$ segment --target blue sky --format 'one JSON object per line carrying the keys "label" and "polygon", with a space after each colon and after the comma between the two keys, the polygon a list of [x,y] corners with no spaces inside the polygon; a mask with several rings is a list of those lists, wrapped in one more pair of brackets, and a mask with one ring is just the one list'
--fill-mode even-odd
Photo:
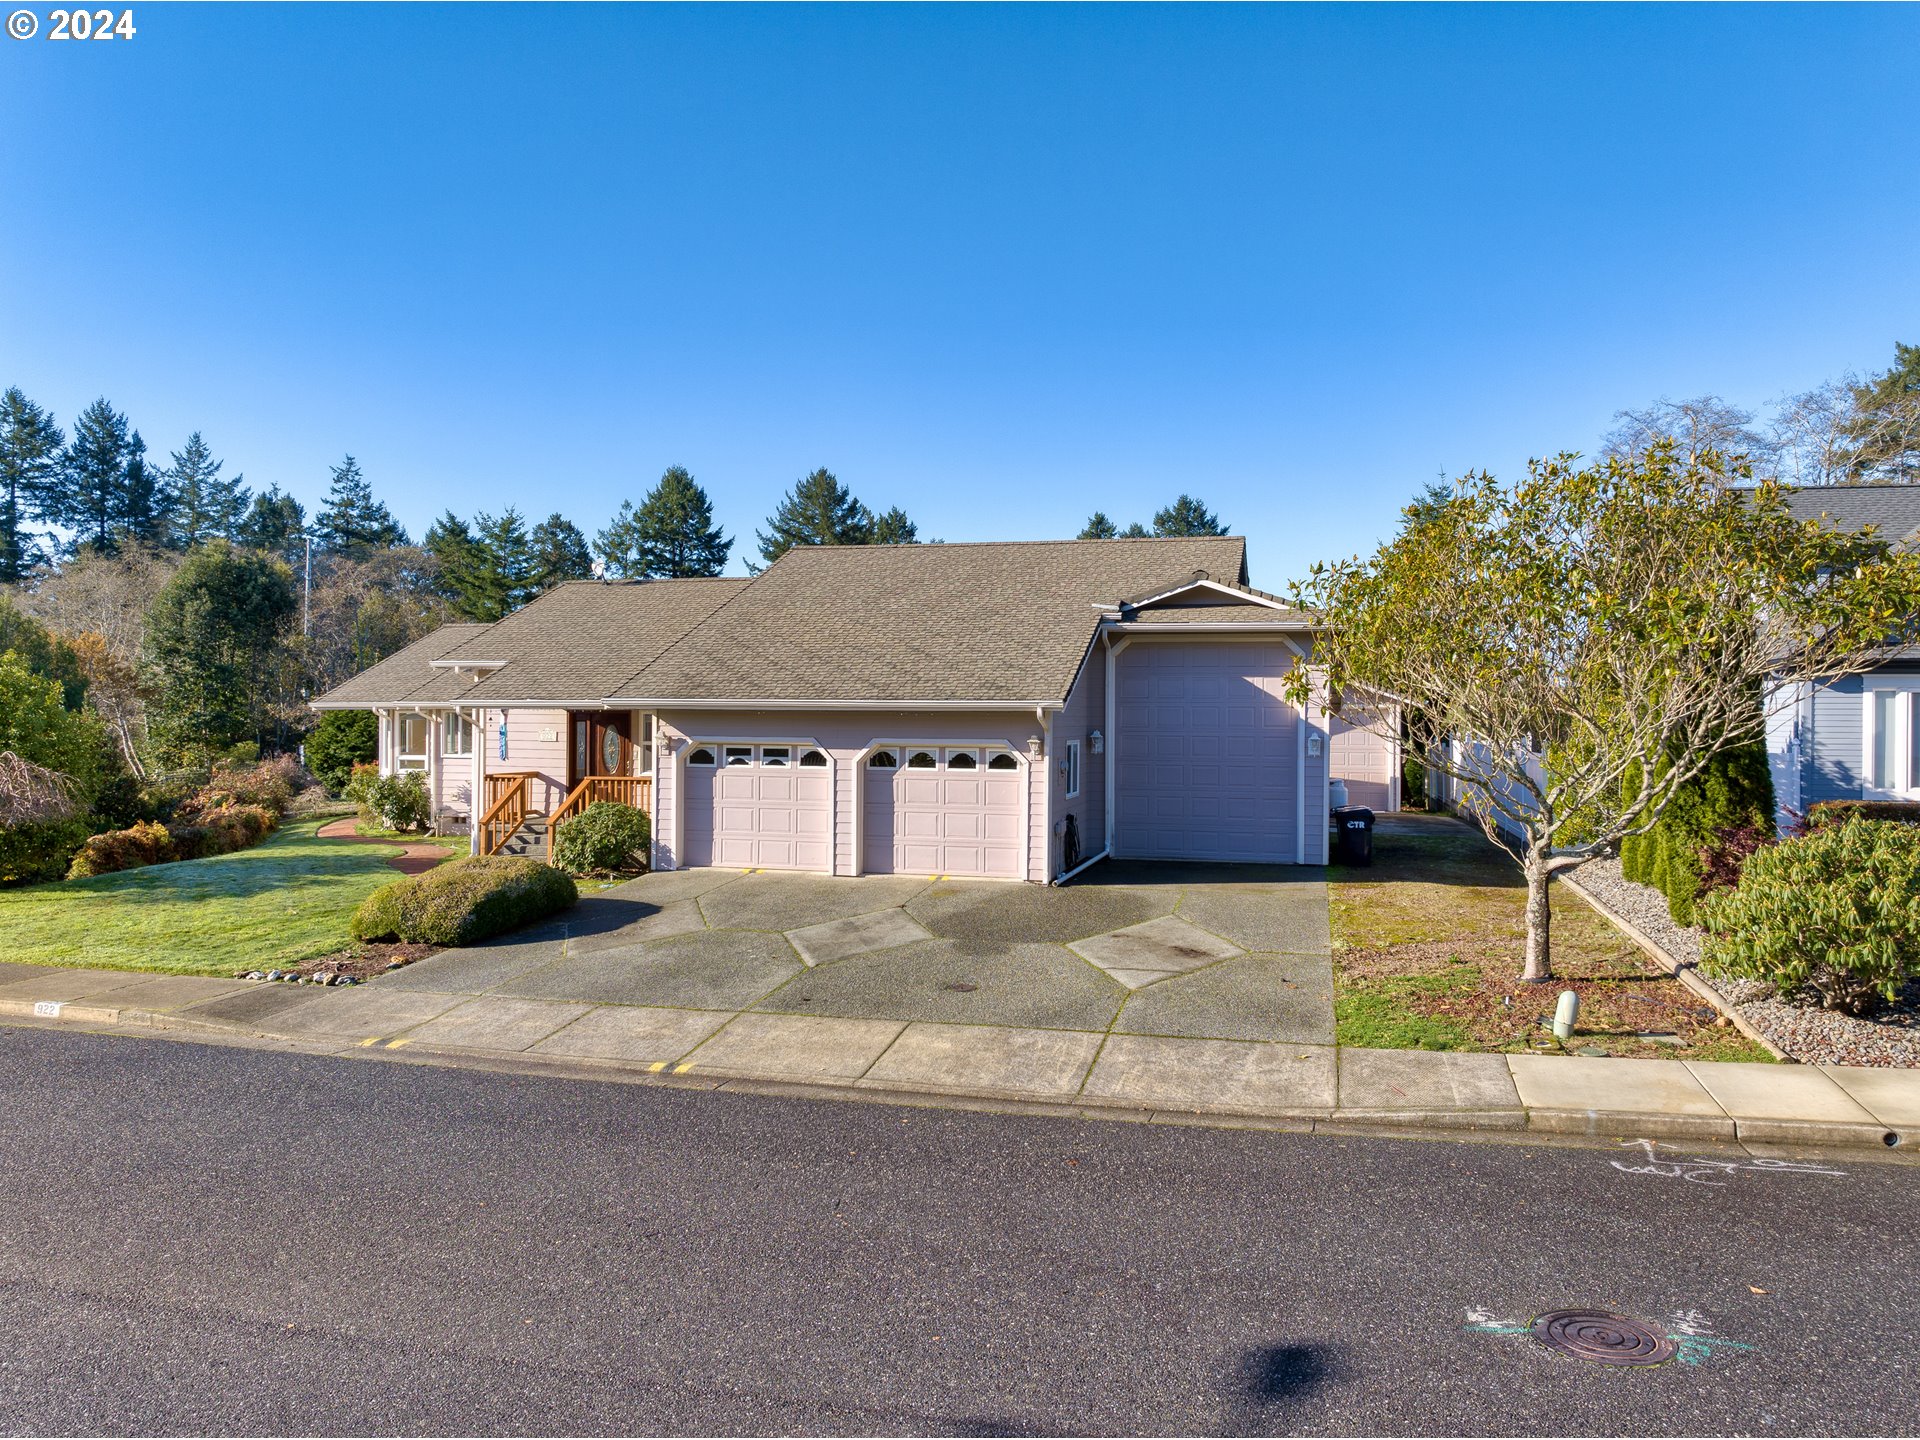
{"label": "blue sky", "polygon": [[902,505],[929,535],[953,540],[1069,536],[1096,506],[1125,523],[1190,490],[1249,538],[1255,582],[1279,589],[1315,558],[1372,547],[1413,491],[1443,470],[1517,471],[1529,455],[1591,446],[1620,406],[1711,390],[1754,405],[1849,369],[1885,368],[1895,339],[1920,340],[1920,170],[1910,151],[1920,7],[516,7],[137,4],[131,42],[0,41],[0,373],[68,421],[104,393],[163,455],[198,427],[230,465],[313,503],[348,450],[416,537],[441,509],[561,510],[590,533],[673,462],[689,466],[743,542],[797,476],[824,463],[874,506]]}

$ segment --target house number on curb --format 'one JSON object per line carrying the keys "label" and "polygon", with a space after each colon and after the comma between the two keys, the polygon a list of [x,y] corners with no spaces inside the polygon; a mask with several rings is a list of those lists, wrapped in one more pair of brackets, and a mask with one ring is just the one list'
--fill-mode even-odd
{"label": "house number on curb", "polygon": [[63,1002],[45,1001],[35,1002],[33,1014],[38,1018],[58,1018],[63,1008]]}
{"label": "house number on curb", "polygon": [[1766,1159],[1718,1160],[1702,1157],[1663,1159],[1657,1155],[1658,1142],[1647,1140],[1622,1141],[1626,1147],[1640,1150],[1643,1163],[1633,1164],[1618,1160],[1608,1162],[1617,1170],[1631,1174],[1643,1174],[1676,1179],[1707,1186],[1724,1186],[1730,1176],[1743,1171],[1753,1173],[1785,1173],[1844,1177],[1848,1172],[1824,1165]]}

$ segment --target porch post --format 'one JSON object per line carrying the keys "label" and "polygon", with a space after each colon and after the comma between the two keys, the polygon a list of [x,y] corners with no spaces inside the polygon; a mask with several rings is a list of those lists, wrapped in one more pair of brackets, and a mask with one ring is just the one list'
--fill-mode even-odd
{"label": "porch post", "polygon": [[481,708],[472,713],[469,731],[472,740],[470,808],[470,854],[479,855],[481,846],[480,823],[485,807],[485,789],[484,780],[486,756],[485,709]]}

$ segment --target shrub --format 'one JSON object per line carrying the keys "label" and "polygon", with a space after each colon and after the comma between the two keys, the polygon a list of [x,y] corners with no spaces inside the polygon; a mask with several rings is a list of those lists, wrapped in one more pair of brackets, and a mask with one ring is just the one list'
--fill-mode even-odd
{"label": "shrub", "polygon": [[425,829],[431,819],[432,808],[423,777],[418,771],[394,776],[382,776],[372,767],[355,766],[345,794],[359,806],[362,817],[387,829],[403,831]]}
{"label": "shrub", "polygon": [[94,835],[88,838],[73,859],[66,878],[77,879],[167,862],[177,858],[174,839],[166,827],[156,822],[138,822],[127,829]]}
{"label": "shrub", "polygon": [[572,906],[579,896],[573,880],[559,869],[531,859],[495,856],[461,859],[385,886],[368,897],[353,915],[350,928],[355,940],[392,940],[448,946],[472,945]]}
{"label": "shrub", "polygon": [[1766,981],[1782,994],[1809,989],[1825,1007],[1861,1015],[1896,997],[1902,984],[1920,974],[1920,829],[1900,823],[1853,818],[1758,850],[1746,860],[1736,887],[1703,900],[1701,911],[1707,934],[1702,963],[1710,974]]}
{"label": "shrub", "polygon": [[[1620,849],[1624,877],[1657,888],[1667,897],[1671,918],[1683,925],[1695,924],[1697,904],[1710,872],[1717,874],[1725,863],[1711,858],[1727,849],[1735,832],[1750,830],[1770,835],[1773,822],[1773,790],[1764,744],[1755,743],[1716,754],[1703,771],[1679,789],[1656,824],[1646,833],[1623,840]],[[1637,792],[1642,777],[1634,772],[1625,777],[1624,790]]]}
{"label": "shrub", "polygon": [[308,766],[329,791],[337,795],[343,792],[356,765],[375,762],[377,755],[377,719],[370,710],[334,710],[325,712],[306,743],[305,754]]}
{"label": "shrub", "polygon": [[1842,823],[1853,817],[1920,825],[1920,802],[1844,800],[1828,800],[1814,803],[1795,826],[1793,833],[1804,834],[1825,826]]}
{"label": "shrub", "polygon": [[67,873],[70,860],[87,837],[88,826],[83,819],[74,819],[7,826],[0,825],[0,884],[26,883],[58,879]]}
{"label": "shrub", "polygon": [[555,833],[553,859],[555,864],[572,874],[618,874],[646,869],[651,824],[645,812],[630,806],[603,801],[590,804],[579,814],[561,823]]}
{"label": "shrub", "polygon": [[197,815],[233,806],[265,809],[275,816],[284,814],[297,791],[306,787],[311,778],[293,756],[282,756],[244,766],[216,765],[206,784],[178,804],[179,813]]}

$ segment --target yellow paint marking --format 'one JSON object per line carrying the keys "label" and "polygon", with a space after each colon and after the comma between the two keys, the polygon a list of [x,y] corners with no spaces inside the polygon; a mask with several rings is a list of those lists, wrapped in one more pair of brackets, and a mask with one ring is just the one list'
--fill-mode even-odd
{"label": "yellow paint marking", "polygon": [[385,1047],[389,1050],[402,1047],[410,1043],[409,1039],[405,1038],[401,1038],[389,1041]]}
{"label": "yellow paint marking", "polygon": [[360,1048],[370,1047],[376,1045],[381,1037],[373,1036],[364,1039],[358,1043]]}
{"label": "yellow paint marking", "polygon": [[654,1062],[647,1067],[649,1073],[658,1073],[666,1069],[669,1062]]}
{"label": "yellow paint marking", "polygon": [[679,1074],[684,1073],[692,1068],[692,1062],[685,1062],[674,1067],[672,1073]]}

